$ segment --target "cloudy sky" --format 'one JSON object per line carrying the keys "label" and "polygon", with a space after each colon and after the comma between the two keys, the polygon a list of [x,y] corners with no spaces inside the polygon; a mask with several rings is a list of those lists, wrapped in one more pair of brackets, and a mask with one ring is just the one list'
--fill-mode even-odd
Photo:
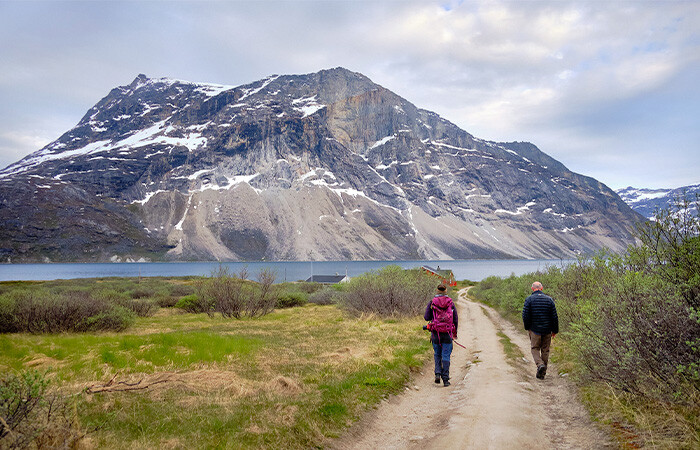
{"label": "cloudy sky", "polygon": [[574,171],[597,178],[612,188],[629,186],[658,188],[700,184],[700,1],[429,1],[333,1],[329,0],[283,1],[0,1],[0,167],[4,167],[56,139],[80,120],[87,110],[116,86],[129,84],[138,74],[240,86],[272,74],[307,73],[338,66],[362,73],[420,107],[432,110],[479,138],[500,141],[530,141]]}

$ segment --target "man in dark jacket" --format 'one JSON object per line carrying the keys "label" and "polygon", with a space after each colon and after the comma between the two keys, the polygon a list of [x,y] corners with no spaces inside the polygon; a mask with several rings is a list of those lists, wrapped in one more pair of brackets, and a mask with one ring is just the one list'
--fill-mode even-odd
{"label": "man in dark jacket", "polygon": [[557,311],[553,299],[542,292],[543,287],[540,282],[534,282],[531,287],[533,294],[526,298],[522,312],[522,316],[524,327],[529,333],[531,344],[531,350],[537,369],[536,377],[539,379],[544,379],[546,373],[550,349],[551,340],[559,331]]}
{"label": "man in dark jacket", "polygon": [[[457,338],[458,317],[456,308],[452,299],[446,295],[446,286],[441,284],[437,287],[438,293],[428,304],[424,315],[424,319],[430,322],[431,336],[431,340],[434,350],[435,374],[435,383],[439,384],[442,378],[445,387],[450,385],[449,379],[450,359],[453,346],[453,339]],[[445,323],[445,319],[451,317],[451,323]]]}

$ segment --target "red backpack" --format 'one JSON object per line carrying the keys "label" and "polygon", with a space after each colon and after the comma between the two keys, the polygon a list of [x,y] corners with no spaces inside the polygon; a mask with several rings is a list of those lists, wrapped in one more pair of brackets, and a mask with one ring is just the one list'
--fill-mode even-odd
{"label": "red backpack", "polygon": [[454,333],[453,312],[453,300],[449,297],[445,295],[441,295],[433,298],[431,303],[431,307],[433,314],[433,319],[430,323],[430,330],[438,332],[438,333],[443,332],[449,333],[451,337]]}

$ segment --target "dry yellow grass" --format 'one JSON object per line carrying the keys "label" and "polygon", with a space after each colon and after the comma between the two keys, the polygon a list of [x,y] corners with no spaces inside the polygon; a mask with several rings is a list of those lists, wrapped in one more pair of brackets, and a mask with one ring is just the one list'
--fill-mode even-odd
{"label": "dry yellow grass", "polygon": [[200,315],[167,313],[140,319],[128,333],[103,333],[92,335],[15,335],[2,337],[26,356],[18,360],[9,355],[0,355],[0,365],[38,367],[49,371],[59,389],[70,394],[81,392],[79,399],[81,421],[85,428],[99,428],[86,442],[87,446],[118,448],[202,448],[206,447],[241,448],[275,447],[302,448],[317,446],[339,433],[363,411],[389,393],[401,390],[412,369],[416,370],[429,356],[428,340],[420,328],[420,319],[383,320],[374,316],[350,317],[334,306],[308,306],[279,311],[259,319],[227,320]]}

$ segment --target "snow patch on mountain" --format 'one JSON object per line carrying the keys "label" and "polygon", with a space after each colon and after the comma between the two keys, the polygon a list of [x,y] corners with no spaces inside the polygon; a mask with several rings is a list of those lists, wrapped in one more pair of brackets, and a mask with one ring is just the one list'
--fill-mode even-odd
{"label": "snow patch on mountain", "polygon": [[260,87],[254,88],[243,89],[244,95],[238,99],[239,101],[256,94],[261,91],[280,76],[276,75],[273,75],[265,79],[264,79]]}
{"label": "snow patch on mountain", "polygon": [[377,141],[369,147],[369,150],[371,150],[379,147],[385,144],[394,139],[396,139],[396,135],[392,135],[383,138]]}
{"label": "snow patch on mountain", "polygon": [[317,102],[315,94],[314,96],[292,100],[292,105],[299,105],[294,107],[294,109],[302,113],[302,119],[313,114],[326,107],[326,105],[321,104]]}
{"label": "snow patch on mountain", "polygon": [[[648,219],[654,220],[657,209],[658,210],[671,208],[678,200],[684,197],[691,202],[695,200],[695,195],[700,193],[700,184],[681,187],[673,189],[651,189],[628,187],[616,190],[616,193],[630,206],[636,211]],[[692,205],[691,210],[696,209]]]}

